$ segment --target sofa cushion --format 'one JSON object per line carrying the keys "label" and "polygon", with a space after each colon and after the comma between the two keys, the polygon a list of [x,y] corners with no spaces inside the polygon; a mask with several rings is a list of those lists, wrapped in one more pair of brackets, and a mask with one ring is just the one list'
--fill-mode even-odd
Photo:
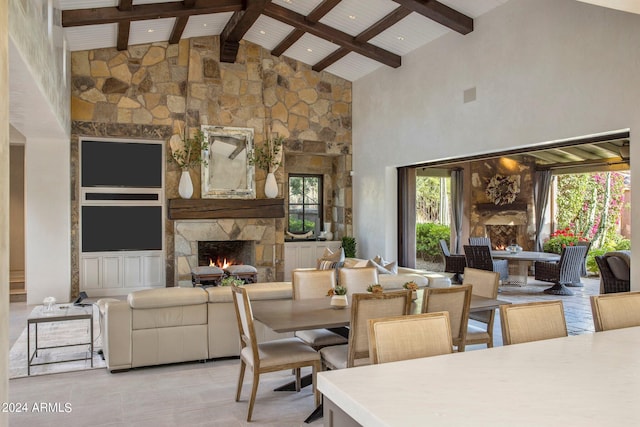
{"label": "sofa cushion", "polygon": [[151,289],[133,292],[129,294],[127,299],[130,306],[135,309],[158,308],[202,304],[208,303],[208,294],[202,289],[198,287],[190,288],[182,288],[174,287],[172,288],[165,288]]}
{"label": "sofa cushion", "polygon": [[[291,282],[266,282],[247,285],[245,287],[249,296],[250,300],[262,300],[285,299],[292,299],[292,286]],[[208,295],[208,299],[209,303],[229,302],[233,302],[231,287],[227,286],[219,286],[215,287],[209,287],[204,290]]]}
{"label": "sofa cushion", "polygon": [[362,268],[367,267],[368,263],[368,260],[359,259],[355,258],[345,258],[343,265],[344,268]]}

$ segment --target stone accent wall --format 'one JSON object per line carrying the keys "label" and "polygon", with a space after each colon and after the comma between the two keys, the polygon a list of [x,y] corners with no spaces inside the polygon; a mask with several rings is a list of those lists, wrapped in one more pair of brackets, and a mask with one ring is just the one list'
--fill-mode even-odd
{"label": "stone accent wall", "polygon": [[[486,224],[496,225],[500,224],[517,226],[518,230],[517,243],[526,250],[533,250],[535,235],[535,214],[533,198],[533,182],[535,170],[533,162],[526,158],[521,163],[502,158],[470,162],[471,181],[470,228],[470,236],[486,236]],[[513,203],[501,206],[492,204],[485,192],[490,179],[497,174],[508,176],[515,176],[519,178],[520,186],[520,192]]]}
{"label": "stone accent wall", "polygon": [[[285,153],[303,153],[310,156],[331,156],[330,191],[325,202],[327,218],[334,222],[334,231],[351,232],[351,105],[351,83],[324,72],[316,73],[308,66],[285,57],[277,58],[261,47],[247,42],[241,42],[236,64],[219,63],[219,38],[215,36],[183,40],[178,44],[156,43],[129,47],[125,52],[107,48],[72,53],[71,111],[73,120],[72,143],[77,144],[78,138],[87,135],[155,139],[167,141],[172,134],[186,128],[191,133],[202,124],[254,128],[256,145],[263,144],[269,132],[286,137]],[[276,219],[265,225],[274,236],[256,255],[257,262],[263,269],[261,276],[280,280],[283,276],[284,236],[286,218]],[[167,283],[186,279],[174,271],[174,249],[177,257],[178,242],[174,245],[174,221],[167,221],[166,231],[167,267]],[[177,198],[180,170],[172,161],[166,164],[165,192],[166,198]],[[276,174],[280,197],[285,197],[288,155]],[[264,197],[265,171],[256,170],[256,191],[258,199]],[[199,168],[191,171],[195,199],[201,196]],[[73,227],[77,232],[77,182],[74,186]],[[76,259],[79,243],[74,232],[72,250]],[[75,259],[72,268],[76,290],[78,265]],[[72,152],[72,165],[78,164],[77,149]],[[171,157],[166,143],[167,158]],[[253,236],[259,242],[263,236]]]}

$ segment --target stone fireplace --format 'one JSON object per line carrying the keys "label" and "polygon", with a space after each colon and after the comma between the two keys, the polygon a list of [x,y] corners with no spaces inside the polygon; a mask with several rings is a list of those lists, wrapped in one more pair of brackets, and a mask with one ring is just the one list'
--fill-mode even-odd
{"label": "stone fireplace", "polygon": [[174,222],[174,230],[175,236],[174,243],[176,282],[178,286],[191,287],[191,268],[204,264],[208,265],[208,254],[206,261],[199,257],[198,250],[202,242],[215,242],[222,252],[229,250],[236,251],[241,263],[253,265],[258,271],[258,282],[276,281],[276,266],[279,262],[276,256],[276,219],[270,218],[238,218],[234,219],[188,220],[178,220]]}

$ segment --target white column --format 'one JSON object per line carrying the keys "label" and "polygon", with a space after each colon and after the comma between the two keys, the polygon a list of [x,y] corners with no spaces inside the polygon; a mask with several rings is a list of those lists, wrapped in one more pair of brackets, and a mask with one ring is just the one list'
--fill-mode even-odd
{"label": "white column", "polygon": [[25,201],[26,209],[25,232],[25,282],[27,289],[27,304],[39,304],[46,296],[54,296],[58,302],[69,302],[71,285],[70,258],[70,152],[68,139],[40,138],[27,138],[25,154]]}

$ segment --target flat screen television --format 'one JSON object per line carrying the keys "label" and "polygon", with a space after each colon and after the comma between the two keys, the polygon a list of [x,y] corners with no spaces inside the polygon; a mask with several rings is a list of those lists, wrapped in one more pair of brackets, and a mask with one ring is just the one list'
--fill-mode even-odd
{"label": "flat screen television", "polygon": [[163,246],[162,237],[162,206],[82,206],[82,252],[124,251],[162,250]]}
{"label": "flat screen television", "polygon": [[163,144],[157,143],[134,143],[110,141],[103,141],[83,140],[81,144],[81,186],[86,187],[107,187],[162,188],[162,163]]}

